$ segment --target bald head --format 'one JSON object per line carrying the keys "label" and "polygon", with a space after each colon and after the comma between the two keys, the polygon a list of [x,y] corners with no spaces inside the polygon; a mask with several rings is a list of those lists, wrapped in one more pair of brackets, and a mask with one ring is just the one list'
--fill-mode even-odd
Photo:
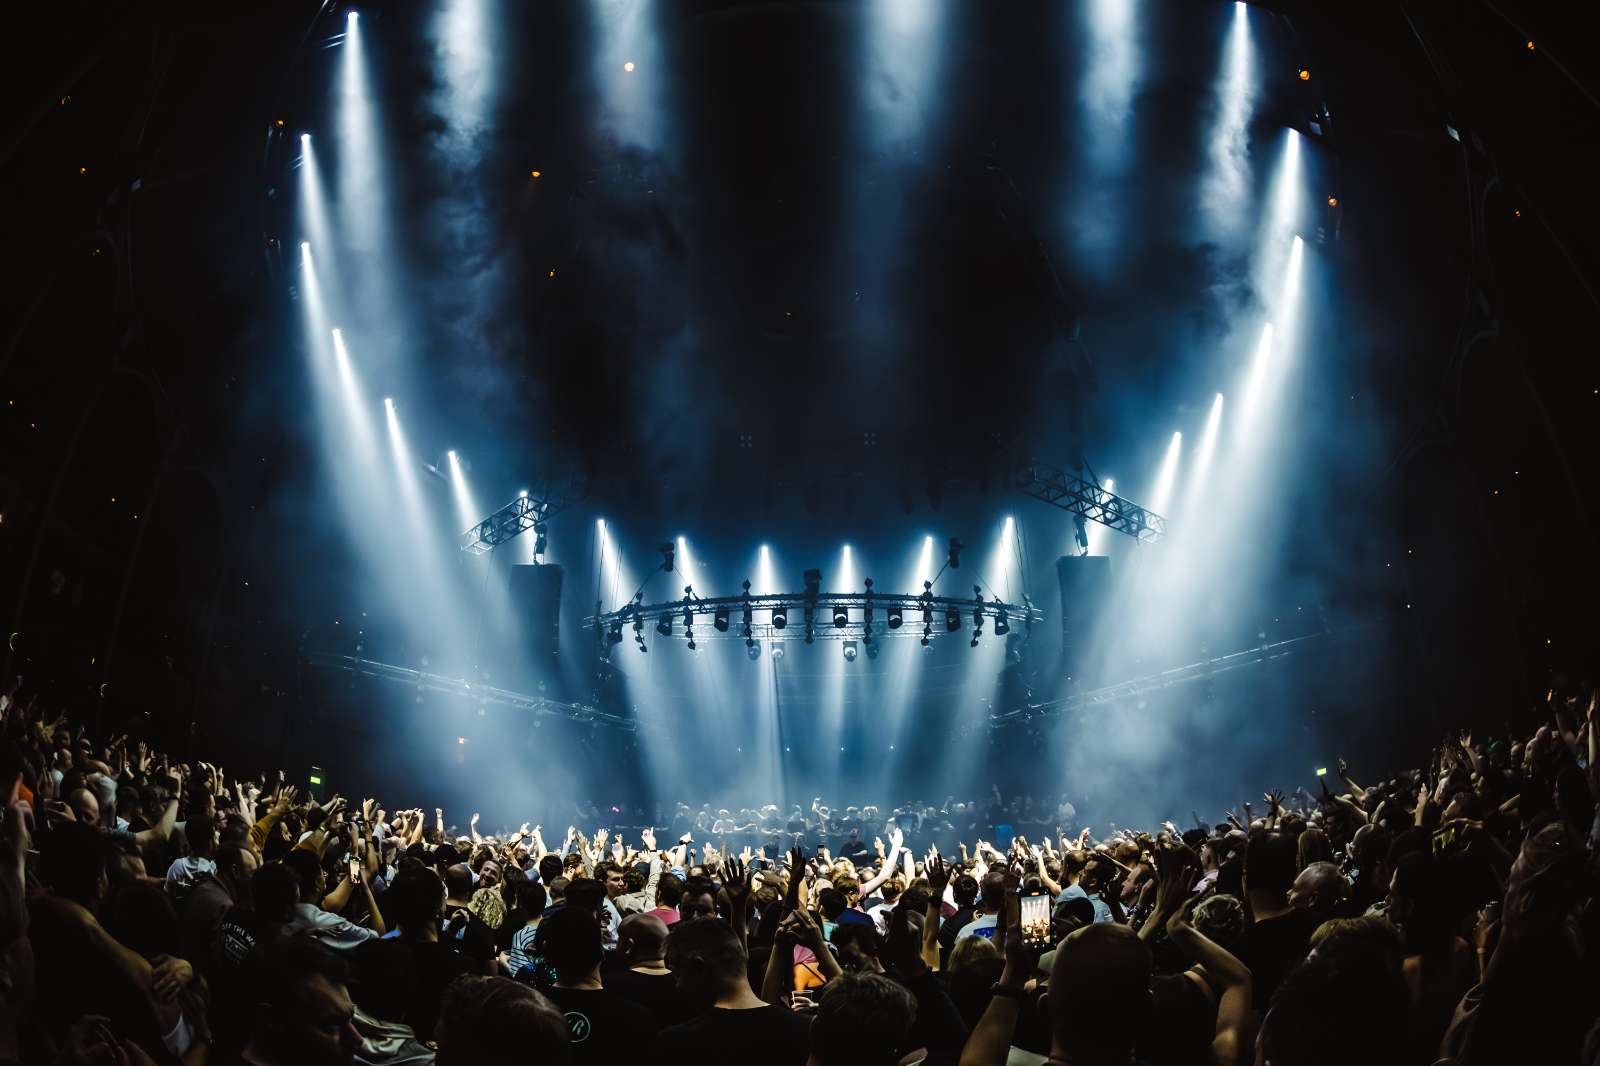
{"label": "bald head", "polygon": [[68,804],[79,822],[96,827],[99,823],[100,806],[95,794],[86,788],[77,788],[70,792],[68,798]]}
{"label": "bald head", "polygon": [[1124,1060],[1131,1051],[1134,1034],[1150,1012],[1152,960],[1149,949],[1129,927],[1114,923],[1097,923],[1076,930],[1059,944],[1051,970],[1048,1000],[1052,1026],[1052,1056],[1087,1062]]}
{"label": "bald head", "polygon": [[631,963],[660,960],[664,958],[669,930],[662,919],[653,914],[630,914],[623,920],[619,928],[619,948]]}
{"label": "bald head", "polygon": [[1288,902],[1293,907],[1321,914],[1329,914],[1348,896],[1349,884],[1337,866],[1330,862],[1317,862],[1309,865],[1297,876],[1288,894]]}

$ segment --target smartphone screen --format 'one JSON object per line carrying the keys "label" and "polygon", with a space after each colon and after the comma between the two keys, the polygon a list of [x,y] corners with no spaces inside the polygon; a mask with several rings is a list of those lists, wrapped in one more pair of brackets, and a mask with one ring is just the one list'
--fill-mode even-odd
{"label": "smartphone screen", "polygon": [[1046,893],[1036,895],[1021,895],[1020,900],[1020,919],[1024,945],[1035,947],[1050,944],[1051,899]]}
{"label": "smartphone screen", "polygon": [[349,873],[350,877],[353,882],[360,880],[361,872],[361,864],[359,859],[352,857],[349,861]]}

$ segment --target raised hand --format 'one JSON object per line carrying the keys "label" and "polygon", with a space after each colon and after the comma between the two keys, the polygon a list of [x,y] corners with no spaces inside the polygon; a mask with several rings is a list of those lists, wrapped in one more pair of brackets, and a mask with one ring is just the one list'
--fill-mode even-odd
{"label": "raised hand", "polygon": [[1157,868],[1156,889],[1156,915],[1166,915],[1172,913],[1191,893],[1199,878],[1199,871],[1188,848],[1159,849],[1155,858]]}
{"label": "raised hand", "polygon": [[1176,938],[1190,927],[1190,917],[1194,909],[1202,899],[1198,896],[1189,896],[1171,914],[1165,923],[1165,927],[1169,937]]}
{"label": "raised hand", "polygon": [[798,926],[797,937],[800,943],[819,956],[829,950],[824,942],[823,931],[821,927],[803,907],[793,912],[791,916]]}
{"label": "raised hand", "polygon": [[935,853],[930,853],[925,862],[925,872],[928,879],[931,893],[935,899],[941,898],[949,883],[951,874],[951,870],[948,864]]}
{"label": "raised hand", "polygon": [[643,846],[646,851],[654,851],[656,848],[656,842],[654,833],[652,828],[647,827],[642,831],[641,838]]}
{"label": "raised hand", "polygon": [[897,826],[890,832],[890,839],[891,845],[894,850],[899,850],[903,847],[904,837],[902,830]]}
{"label": "raised hand", "polygon": [[752,878],[747,866],[739,858],[729,858],[724,865],[724,886],[729,898],[731,913],[737,914],[743,913],[741,909],[747,902],[752,890]]}

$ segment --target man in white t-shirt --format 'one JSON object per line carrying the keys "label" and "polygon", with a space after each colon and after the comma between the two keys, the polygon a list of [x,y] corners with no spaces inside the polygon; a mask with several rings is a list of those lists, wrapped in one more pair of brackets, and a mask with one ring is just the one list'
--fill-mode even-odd
{"label": "man in white t-shirt", "polygon": [[185,826],[188,854],[174,861],[166,872],[165,885],[175,904],[181,906],[196,882],[202,875],[215,875],[217,868],[214,861],[217,839],[213,817],[203,812],[197,812],[189,818]]}
{"label": "man in white t-shirt", "polygon": [[957,941],[972,936],[979,936],[993,940],[997,923],[996,916],[1003,913],[1006,897],[1005,877],[997,872],[990,872],[984,876],[980,884],[979,908],[975,917],[956,936]]}

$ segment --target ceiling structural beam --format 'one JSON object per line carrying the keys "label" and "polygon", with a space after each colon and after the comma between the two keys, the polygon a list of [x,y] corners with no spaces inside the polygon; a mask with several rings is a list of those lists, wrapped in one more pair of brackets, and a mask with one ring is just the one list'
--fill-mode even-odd
{"label": "ceiling structural beam", "polygon": [[1166,536],[1167,519],[1109,491],[1092,476],[1084,477],[1035,460],[1031,460],[1018,468],[1013,484],[1023,494],[1065,510],[1083,520],[1092,521],[1144,543],[1152,543]]}
{"label": "ceiling structural beam", "polygon": [[1282,641],[1265,643],[1249,649],[1055,699],[1022,705],[990,716],[989,727],[995,729],[1063,716],[1093,707],[1120,702],[1187,684],[1209,680],[1224,674],[1269,663],[1293,655],[1303,655],[1325,647],[1335,647],[1370,635],[1375,629],[1370,626],[1359,626],[1340,631],[1324,631]]}
{"label": "ceiling structural beam", "polygon": [[602,725],[628,732],[637,731],[636,723],[627,717],[604,711],[590,705],[532,695],[380,662],[330,653],[310,652],[306,658],[313,666],[415,687],[419,693],[423,691],[475,701],[480,705],[504,707],[534,717],[559,717],[581,724]]}

